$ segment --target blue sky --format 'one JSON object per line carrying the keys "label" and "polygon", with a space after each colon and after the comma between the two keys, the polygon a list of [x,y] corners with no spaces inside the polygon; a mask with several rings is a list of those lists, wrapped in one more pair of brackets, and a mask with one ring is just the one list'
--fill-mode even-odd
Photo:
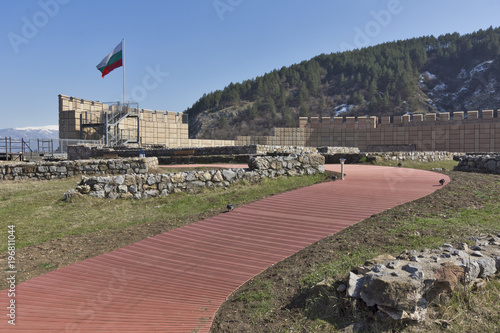
{"label": "blue sky", "polygon": [[499,25],[500,2],[495,0],[464,1],[460,0],[364,0],[354,1],[314,0],[198,0],[194,1],[154,0],[129,1],[109,0],[21,0],[17,1],[2,1],[0,15],[0,128],[58,125],[57,95],[61,94],[105,102],[121,100],[123,87],[123,68],[117,68],[103,79],[95,66],[124,38],[125,40],[125,79],[127,98],[138,101],[141,108],[182,112],[204,94],[224,87],[230,83],[253,78],[275,69],[309,59],[319,54],[337,52],[407,38],[456,32],[463,34]]}

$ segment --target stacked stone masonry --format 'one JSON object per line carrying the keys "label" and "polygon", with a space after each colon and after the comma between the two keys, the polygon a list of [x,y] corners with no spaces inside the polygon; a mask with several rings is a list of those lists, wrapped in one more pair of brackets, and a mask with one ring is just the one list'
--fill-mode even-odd
{"label": "stacked stone masonry", "polygon": [[155,156],[148,158],[106,159],[53,162],[29,162],[7,163],[0,165],[0,180],[45,180],[66,178],[78,175],[140,174],[144,174],[158,168],[158,160]]}
{"label": "stacked stone masonry", "polygon": [[500,155],[466,155],[461,157],[459,163],[453,170],[459,171],[472,172],[483,173],[496,174],[500,174]]}
{"label": "stacked stone masonry", "polygon": [[[131,157],[139,154],[140,149],[116,149],[92,146],[69,146],[76,149],[72,152],[78,159],[58,162],[9,162],[0,164],[0,180],[22,180],[27,179],[36,180],[59,179],[82,174],[87,175],[128,174],[144,174],[159,167],[158,157],[173,155],[173,152],[164,149],[152,150],[145,150],[147,158]],[[383,160],[412,161],[436,161],[451,160],[457,154],[446,152],[397,152],[375,153],[361,153],[355,148],[333,147],[306,148],[302,147],[256,146],[249,146],[245,147],[234,147],[200,148],[195,149],[195,155],[215,157],[212,162],[218,162],[221,157],[226,155],[241,156],[245,163],[253,156],[265,155],[314,154],[321,154],[325,158],[327,163],[338,163],[340,158],[347,158],[347,163],[358,163],[363,157],[372,158],[378,158]],[[119,158],[102,158],[105,154],[114,155],[119,155]],[[476,160],[486,161],[486,156],[480,156]],[[499,157],[487,157],[499,161]],[[492,161],[485,165],[491,168]],[[466,171],[474,171],[468,167],[467,170],[459,169]],[[467,164],[469,162],[461,162],[461,165]],[[478,164],[483,165],[484,161]]]}
{"label": "stacked stone masonry", "polygon": [[[193,156],[238,155],[256,155],[279,154],[286,154],[317,153],[319,149],[312,147],[272,146],[257,145],[239,146],[201,147],[172,148],[156,147],[106,147],[102,145],[80,144],[82,145],[68,146],[68,159],[74,160],[79,159],[99,158],[105,156],[116,155],[120,157],[138,157],[141,151],[147,156],[157,157],[174,156],[176,152],[188,149],[194,151]],[[359,149],[354,148],[334,147],[325,147],[322,152],[337,153],[359,153]]]}
{"label": "stacked stone masonry", "polygon": [[[348,163],[357,163],[362,157],[376,158],[384,160],[405,161],[418,161],[423,162],[451,160],[459,153],[453,153],[442,151],[433,151],[429,152],[415,151],[368,152],[362,154],[359,149],[354,147],[304,147],[282,146],[248,145],[250,146],[240,146],[189,148],[194,151],[194,160],[197,161],[196,157],[205,156],[210,156],[214,158],[210,161],[216,163],[225,161],[220,157],[229,155],[246,157],[254,155],[268,155],[291,154],[318,153],[326,157],[326,163],[339,163],[339,158],[347,158]],[[141,150],[144,151],[146,156],[151,156],[160,158],[165,161],[165,157],[174,156],[179,149],[126,147],[107,147],[87,144],[87,145],[68,146],[68,159],[78,159],[101,158],[107,155],[116,155],[123,158],[128,157],[138,156]]]}
{"label": "stacked stone masonry", "polygon": [[89,177],[83,176],[77,188],[66,193],[66,198],[82,195],[88,195],[99,198],[107,198],[111,199],[124,198],[144,199],[154,197],[166,196],[172,193],[182,192],[193,193],[197,192],[204,188],[225,188],[238,181],[258,182],[265,178],[273,178],[281,176],[287,176],[310,175],[324,172],[324,157],[318,154],[304,154],[300,155],[279,156],[275,157],[268,156],[252,158],[249,162],[249,169],[230,169],[203,171],[194,171],[166,174],[129,174],[117,176],[97,177]]}
{"label": "stacked stone masonry", "polygon": [[453,160],[457,153],[453,153],[445,151],[433,151],[429,152],[425,151],[405,152],[395,151],[395,152],[366,153],[366,156],[373,157],[378,157],[386,161],[414,161],[423,162],[442,161]]}

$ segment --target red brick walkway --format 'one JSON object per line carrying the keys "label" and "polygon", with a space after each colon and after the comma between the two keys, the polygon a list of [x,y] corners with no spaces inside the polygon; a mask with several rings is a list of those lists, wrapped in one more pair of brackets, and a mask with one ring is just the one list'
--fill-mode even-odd
{"label": "red brick walkway", "polygon": [[[440,188],[438,181],[444,177],[448,183],[449,178],[438,173],[399,168],[346,165],[346,180],[320,184],[278,195],[238,208],[230,212],[158,235],[106,254],[71,265],[25,282],[16,287],[16,326],[8,325],[7,308],[9,299],[6,290],[0,293],[1,332],[23,331],[28,332],[208,332],[215,312],[229,294],[255,275],[312,243],[381,211],[426,195]],[[340,170],[338,165],[326,165],[330,169]]]}

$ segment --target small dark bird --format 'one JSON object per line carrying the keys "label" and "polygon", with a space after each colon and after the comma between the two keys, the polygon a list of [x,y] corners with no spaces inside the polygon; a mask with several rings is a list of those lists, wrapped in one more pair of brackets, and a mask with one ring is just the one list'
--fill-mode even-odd
{"label": "small dark bird", "polygon": [[440,179],[439,182],[440,185],[443,186],[445,182],[445,179]]}
{"label": "small dark bird", "polygon": [[399,162],[397,166],[400,167],[403,165],[400,163]]}
{"label": "small dark bird", "polygon": [[232,203],[228,203],[227,207],[228,211],[233,211],[234,209],[234,205]]}

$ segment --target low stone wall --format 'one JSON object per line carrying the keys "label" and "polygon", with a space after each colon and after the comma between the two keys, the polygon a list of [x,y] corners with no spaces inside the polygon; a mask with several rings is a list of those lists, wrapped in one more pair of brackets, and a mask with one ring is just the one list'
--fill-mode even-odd
{"label": "low stone wall", "polygon": [[326,164],[339,164],[341,158],[346,160],[345,164],[353,164],[358,163],[364,160],[365,162],[376,161],[414,161],[425,162],[438,161],[453,160],[456,153],[437,151],[439,152],[406,152],[402,151],[388,152],[361,152],[342,153],[324,153]]}
{"label": "low stone wall", "polygon": [[360,149],[356,147],[319,147],[318,146],[317,151],[322,154],[330,154],[328,155],[337,154],[358,154],[360,153]]}
{"label": "low stone wall", "polygon": [[365,152],[366,156],[378,158],[384,160],[409,161],[416,161],[423,162],[438,161],[453,160],[453,157],[459,153],[443,151],[394,151],[392,152]]}
{"label": "low stone wall", "polygon": [[77,188],[65,194],[66,198],[82,195],[88,195],[96,197],[113,199],[120,198],[128,198],[141,199],[169,195],[170,193],[183,192],[194,193],[204,188],[226,188],[235,182],[244,180],[254,183],[266,178],[274,178],[280,176],[286,176],[309,175],[324,172],[324,157],[318,154],[300,154],[302,155],[278,156],[274,157],[270,156],[256,157],[252,158],[249,163],[249,169],[231,169],[204,171],[191,171],[167,174],[142,174],[136,175],[130,174],[117,176],[97,177],[83,177]]}
{"label": "low stone wall", "polygon": [[146,174],[152,169],[158,168],[158,160],[155,156],[150,158],[107,159],[93,160],[61,161],[59,162],[23,162],[0,164],[0,180],[45,180],[65,178],[83,174],[88,175],[123,174]]}
{"label": "low stone wall", "polygon": [[255,155],[278,154],[290,154],[313,153],[318,152],[316,148],[308,147],[280,146],[255,145],[241,146],[198,147],[174,148],[168,148],[154,145],[142,147],[137,146],[121,147],[106,147],[102,145],[92,145],[84,144],[82,145],[68,146],[68,159],[72,160],[96,158],[101,158],[107,155],[115,155],[118,157],[138,157],[142,149],[145,153],[146,157],[162,157],[175,156],[175,151],[194,150],[194,156],[209,156],[232,155]]}
{"label": "low stone wall", "polygon": [[458,165],[454,167],[454,171],[459,171],[472,172],[483,173],[500,174],[500,155],[465,155],[460,158]]}

